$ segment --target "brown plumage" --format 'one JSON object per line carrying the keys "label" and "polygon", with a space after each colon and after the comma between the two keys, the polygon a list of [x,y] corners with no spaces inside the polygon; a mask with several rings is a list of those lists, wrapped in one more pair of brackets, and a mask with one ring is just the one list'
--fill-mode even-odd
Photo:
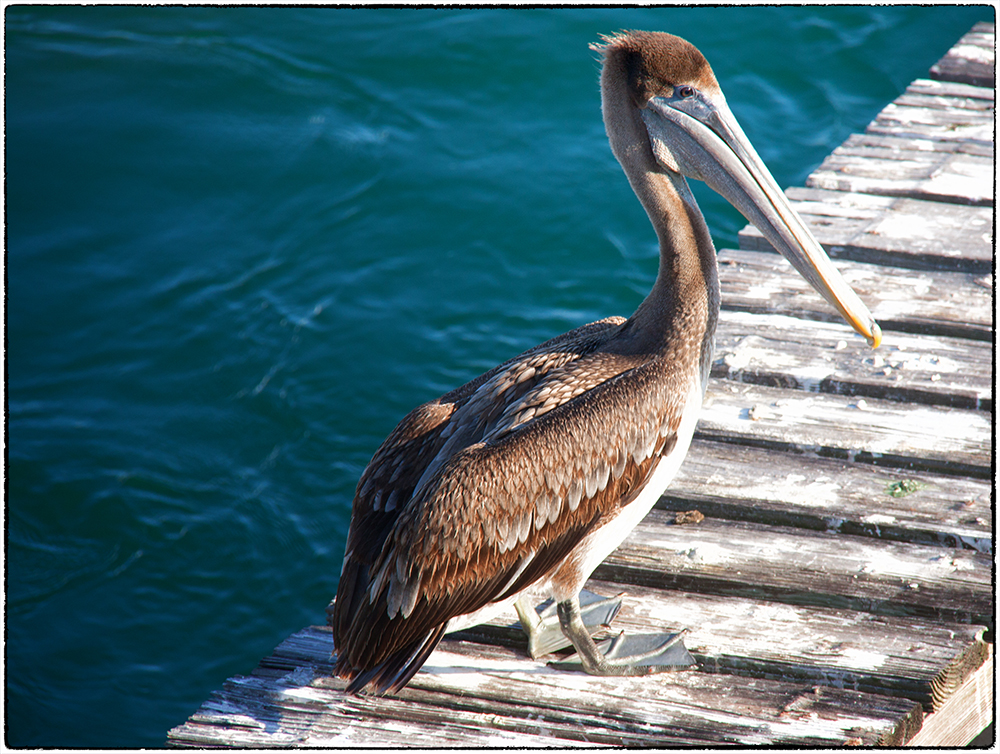
{"label": "brown plumage", "polygon": [[692,165],[698,150],[675,151],[648,121],[654,98],[670,98],[687,86],[724,108],[722,96],[708,63],[692,45],[672,35],[635,32],[610,37],[594,48],[603,55],[602,108],[611,146],[650,218],[660,242],[660,270],[651,292],[630,318],[610,318],[584,326],[535,347],[406,416],[377,451],[358,484],[337,598],[329,611],[336,653],[335,673],[352,680],[347,690],[395,691],[406,684],[438,643],[450,619],[471,614],[536,582],[547,583],[556,602],[573,602],[591,572],[652,506],[687,451],[709,371],[719,300],[715,253],[708,230],[680,170],[703,177]]}
{"label": "brown plumage", "polygon": [[[397,663],[408,659],[448,617],[471,613],[540,579],[561,563],[584,535],[615,514],[642,487],[660,450],[673,442],[681,407],[667,395],[648,393],[643,401],[630,400],[643,383],[657,383],[662,365],[650,359],[601,351],[626,324],[618,317],[584,326],[522,355],[445,396],[412,411],[383,443],[359,481],[341,583],[331,620],[337,649],[337,672],[353,676],[356,668],[371,668],[391,659],[384,672],[394,677]],[[442,462],[417,492],[418,479],[436,457]],[[618,417],[635,413],[647,416],[642,424],[629,425]]]}

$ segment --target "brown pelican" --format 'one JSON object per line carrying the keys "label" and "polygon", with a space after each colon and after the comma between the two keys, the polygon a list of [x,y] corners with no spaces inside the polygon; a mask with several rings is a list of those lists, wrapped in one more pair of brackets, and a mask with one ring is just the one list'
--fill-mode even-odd
{"label": "brown pelican", "polygon": [[[447,630],[481,621],[488,610],[514,601],[527,586],[542,584],[557,604],[558,627],[576,649],[584,670],[597,675],[637,675],[693,662],[676,637],[614,644],[603,652],[591,637],[578,596],[591,573],[627,536],[663,492],[688,450],[709,374],[719,305],[716,253],[708,230],[684,176],[704,181],[743,213],[873,347],[882,338],[877,324],[788,203],[730,111],[708,62],[692,44],[666,33],[630,32],[608,37],[593,48],[603,56],[601,84],[603,118],[611,147],[657,232],[660,248],[659,272],[650,293],[629,318],[613,317],[585,325],[534,347],[407,415],[382,444],[359,480],[336,600],[328,610],[335,646],[335,673],[350,680],[348,691],[394,692],[402,688],[423,664]],[[521,603],[518,609],[527,628],[544,621]],[[547,640],[533,640],[534,648],[554,646]]]}

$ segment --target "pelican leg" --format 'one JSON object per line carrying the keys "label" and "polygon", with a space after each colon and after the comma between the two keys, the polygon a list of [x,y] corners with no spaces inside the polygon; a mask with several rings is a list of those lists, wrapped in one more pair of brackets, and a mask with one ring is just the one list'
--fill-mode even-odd
{"label": "pelican leg", "polygon": [[583,670],[591,675],[614,676],[636,676],[688,668],[696,663],[683,644],[683,633],[626,637],[624,633],[601,645],[608,645],[603,652],[594,641],[582,620],[579,597],[558,603],[557,610],[561,628],[577,650],[577,655],[567,661],[549,663],[553,667],[570,670]]}
{"label": "pelican leg", "polygon": [[[522,626],[528,637],[528,651],[533,660],[572,645],[572,642],[565,633],[557,616],[557,606],[553,604],[537,609],[529,603],[525,595],[521,595],[516,601],[514,605]],[[578,599],[581,621],[588,635],[596,633],[610,624],[620,609],[623,594],[606,598],[583,589]]]}

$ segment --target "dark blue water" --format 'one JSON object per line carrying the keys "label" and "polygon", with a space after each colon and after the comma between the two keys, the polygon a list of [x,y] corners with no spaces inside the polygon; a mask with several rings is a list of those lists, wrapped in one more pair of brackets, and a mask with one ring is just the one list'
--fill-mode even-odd
{"label": "dark blue water", "polygon": [[[406,411],[545,338],[605,315],[630,313],[648,289],[657,268],[652,232],[607,146],[599,111],[598,66],[587,43],[622,27],[666,30],[689,38],[708,56],[741,124],[782,185],[800,184],[824,156],[927,70],[975,21],[993,18],[989,7],[839,7],[501,11],[6,7],[7,417],[6,742],[15,746],[147,746],[160,744],[227,676],[247,672],[285,636],[319,622],[336,587],[355,482],[377,445]],[[743,219],[718,197],[695,186],[719,246],[732,246]]]}

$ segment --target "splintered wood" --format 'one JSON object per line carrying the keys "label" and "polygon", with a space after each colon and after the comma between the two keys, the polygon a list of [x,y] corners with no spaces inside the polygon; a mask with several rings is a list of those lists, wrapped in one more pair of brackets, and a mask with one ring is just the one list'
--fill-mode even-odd
{"label": "splintered wood", "polygon": [[332,639],[326,627],[307,627],[285,641],[249,675],[230,678],[188,721],[168,733],[173,746],[483,747],[742,745],[963,745],[992,721],[993,397],[994,26],[979,23],[931,70],[931,78],[914,81],[862,134],[849,137],[789,198],[884,329],[883,344],[873,352],[750,226],[740,234],[741,250],[719,252],[723,306],[711,383],[695,439],[681,471],[656,508],[595,573],[587,588],[605,595],[625,593],[611,632],[684,631],[697,669],[641,678],[608,679],[558,671],[526,656],[526,638],[512,614],[447,638],[399,696],[382,698],[346,696],[343,681],[330,677]]}

